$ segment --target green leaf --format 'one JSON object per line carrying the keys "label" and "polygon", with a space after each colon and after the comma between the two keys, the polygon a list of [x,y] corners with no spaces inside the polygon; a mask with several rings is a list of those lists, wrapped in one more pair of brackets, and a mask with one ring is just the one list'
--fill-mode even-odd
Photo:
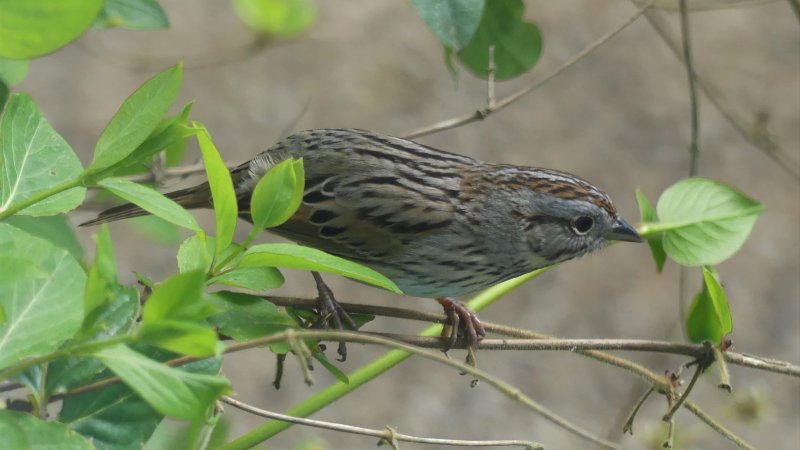
{"label": "green leaf", "polygon": [[209,322],[213,325],[223,334],[241,342],[281,332],[289,328],[296,328],[294,320],[285,313],[279,311],[277,307],[262,297],[228,291],[220,291],[210,295],[210,299],[220,312],[209,317]]}
{"label": "green leaf", "polygon": [[17,59],[28,59],[46,54],[57,50],[76,38],[89,28],[103,5],[103,0],[3,0],[0,18],[0,56]]}
{"label": "green leaf", "polygon": [[485,0],[441,0],[437,1],[421,0],[412,0],[413,5],[419,14],[446,48],[457,51],[465,47],[471,40],[478,27],[486,2]]}
{"label": "green leaf", "polygon": [[155,190],[149,187],[121,178],[107,178],[100,181],[98,185],[112,192],[118,196],[173,224],[195,231],[203,231],[195,219],[189,212],[176,202]]}
{"label": "green leaf", "polygon": [[[155,410],[124,384],[115,384],[82,394],[67,397],[57,419],[67,424],[70,428],[91,439],[97,449],[120,450],[140,450],[153,433],[163,416]],[[180,366],[178,370],[194,373],[217,374],[222,360],[218,358],[208,358]],[[161,351],[146,351],[145,355],[158,360],[165,360]],[[96,381],[109,378],[111,374],[106,372],[102,378],[98,377]]]}
{"label": "green leaf", "polygon": [[126,99],[104,130],[97,142],[93,160],[87,171],[87,175],[106,169],[122,161],[127,157],[144,142],[159,123],[177,97],[181,85],[182,75],[182,65],[178,64],[160,73],[144,83]]}
{"label": "green leaf", "polygon": [[495,78],[499,80],[512,78],[528,71],[534,66],[539,59],[542,47],[542,38],[538,28],[535,24],[524,21],[524,5],[522,0],[487,1],[478,28],[468,46],[458,52],[459,59],[464,66],[477,76],[484,78],[488,77],[489,55],[489,47],[494,45]]}
{"label": "green leaf", "polygon": [[[0,121],[0,202],[0,212],[50,188],[77,178],[83,170],[80,161],[67,143],[46,121],[30,97],[24,94],[13,94]],[[52,215],[72,210],[84,200],[85,188],[76,187],[52,196],[21,211],[17,214],[36,216]]]}
{"label": "green leaf", "polygon": [[110,175],[121,176],[129,175],[148,171],[147,164],[155,154],[163,150],[167,150],[174,146],[185,146],[188,142],[189,138],[197,133],[196,129],[188,125],[188,119],[193,103],[186,104],[180,114],[164,120],[144,141],[125,158],[110,167],[88,175],[86,179],[90,183]]}
{"label": "green leaf", "polygon": [[163,416],[123,384],[115,384],[97,391],[88,392],[75,397],[71,396],[66,399],[59,415],[59,421],[65,423],[69,428],[91,440],[97,450],[141,450],[144,443],[162,420]]}
{"label": "green leaf", "polygon": [[[150,437],[163,416],[155,410],[125,385],[118,383],[100,389],[65,398],[58,420],[67,424],[70,428],[91,439],[96,448],[112,450],[139,450]],[[178,369],[186,372],[208,374],[218,374],[221,363],[221,358],[206,358],[192,363],[181,365]],[[152,351],[145,348],[144,355],[160,361],[168,359],[161,350]],[[107,373],[95,381],[109,378],[111,374]]]}
{"label": "green leaf", "polygon": [[137,30],[160,29],[169,28],[170,24],[165,12],[155,0],[106,0],[105,4],[99,15],[95,21],[94,26],[100,28],[105,28],[118,27]]}
{"label": "green leaf", "polygon": [[18,228],[32,235],[49,241],[56,246],[66,250],[79,262],[84,261],[84,251],[75,234],[74,230],[67,220],[65,214],[42,217],[34,217],[17,215],[7,218],[5,222]]}
{"label": "green leaf", "polygon": [[224,163],[211,139],[210,135],[204,126],[196,122],[194,127],[198,129],[197,139],[202,153],[208,180],[212,193],[216,227],[216,243],[215,258],[219,259],[221,253],[232,243],[238,215],[237,201],[230,172]]}
{"label": "green leaf", "polygon": [[328,360],[325,354],[321,351],[312,352],[312,356],[330,373],[340,382],[345,384],[349,384],[349,379],[345,373]]}
{"label": "green leaf", "polygon": [[[660,235],[656,235],[652,236],[648,236],[647,241],[651,251],[651,253],[656,264],[656,268],[658,273],[662,272],[666,259],[666,253],[663,247],[663,237]],[[654,222],[658,221],[657,215],[642,191],[636,188],[635,194],[640,210],[640,215],[642,223]]]}
{"label": "green leaf", "polygon": [[202,233],[198,233],[197,235],[191,236],[184,241],[180,246],[177,255],[178,268],[180,273],[184,273],[192,271],[200,271],[203,273],[207,273],[210,267],[211,261],[213,257],[213,250],[209,247],[213,247],[213,243],[209,243],[209,240],[213,239]]}
{"label": "green leaf", "polygon": [[644,227],[642,231],[648,235],[654,232],[664,232],[663,242],[666,253],[675,261],[686,266],[715,265],[727,259],[741,247],[751,231],[758,217],[763,211],[763,205],[749,198],[730,187],[717,181],[703,178],[689,178],[678,182],[665,190],[658,202],[657,208],[659,223]]}
{"label": "green leaf", "polygon": [[95,257],[95,261],[90,270],[88,275],[84,299],[85,311],[87,315],[99,307],[104,305],[115,297],[109,295],[112,286],[118,285],[115,259],[110,236],[107,225],[103,224],[99,232],[96,236],[97,249]]}
{"label": "green leaf", "polygon": [[713,268],[704,266],[703,271],[704,286],[702,290],[695,298],[692,304],[687,317],[687,331],[689,338],[692,342],[699,343],[708,340],[720,346],[725,336],[732,332],[733,327],[731,314],[726,294],[719,282],[717,274]]}
{"label": "green leaf", "polygon": [[24,79],[28,72],[29,66],[29,61],[27,60],[9,59],[0,57],[0,81],[9,87],[13,86],[19,83]]}
{"label": "green leaf", "polygon": [[273,267],[239,267],[232,270],[219,274],[208,281],[208,285],[217,284],[258,291],[267,290],[277,288],[283,285],[284,279],[281,273]]}
{"label": "green leaf", "polygon": [[289,158],[272,167],[257,183],[252,195],[251,204],[254,231],[259,232],[265,228],[275,227],[283,223],[291,217],[300,205],[302,200],[305,183],[302,161]]}
{"label": "green leaf", "polygon": [[203,272],[193,271],[173,276],[157,286],[148,299],[143,309],[142,319],[144,323],[166,320],[181,320],[190,321],[203,320],[215,311],[203,297],[202,292],[205,277]]}
{"label": "green leaf", "polygon": [[42,450],[50,449],[69,450],[95,450],[93,446],[85,439],[76,433],[70,430],[63,424],[56,422],[50,422],[37,418],[30,414],[0,409],[0,434],[2,438],[0,445],[5,449],[19,449]]}
{"label": "green leaf", "polygon": [[297,36],[306,31],[315,21],[317,12],[311,0],[234,0],[235,11],[239,17],[249,28],[258,33],[285,39]]}
{"label": "green leaf", "polygon": [[[113,337],[127,335],[132,328],[139,311],[139,293],[135,287],[108,284],[105,295],[109,300],[101,307],[97,308],[86,317],[78,334],[69,344],[76,344],[102,340]],[[95,376],[103,371],[105,367],[99,360],[84,356],[71,356],[53,361],[47,366],[46,394],[61,393],[78,386],[91,382]]]}
{"label": "green leaf", "polygon": [[353,262],[334,256],[313,248],[292,244],[258,244],[247,250],[240,264],[241,267],[263,266],[274,267],[281,267],[337,274],[397,293],[402,293],[394,282],[374,270]]}
{"label": "green leaf", "polygon": [[104,349],[94,354],[139,395],[159,412],[168,416],[187,419],[195,418],[204,413],[220,395],[229,393],[231,389],[229,381],[223,377],[208,375],[187,373],[152,360],[123,345]]}
{"label": "green leaf", "polygon": [[143,323],[137,331],[137,336],[141,341],[170,351],[195,357],[204,357],[218,354],[222,349],[218,340],[217,334],[208,324],[181,320],[157,320]]}
{"label": "green leaf", "polygon": [[66,339],[74,335],[79,328],[83,319],[83,294],[86,276],[79,263],[65,250],[56,247],[49,242],[32,236],[12,226],[0,222],[0,279],[0,305],[5,315],[5,322],[0,325],[0,368],[5,368],[25,358],[42,355],[54,350]]}

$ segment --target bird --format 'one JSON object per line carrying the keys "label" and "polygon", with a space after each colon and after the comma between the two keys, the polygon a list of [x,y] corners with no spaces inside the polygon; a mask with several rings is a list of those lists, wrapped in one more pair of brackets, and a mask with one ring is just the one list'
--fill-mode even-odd
{"label": "bird", "polygon": [[[322,128],[297,132],[279,141],[265,151],[231,170],[241,219],[250,220],[250,200],[256,184],[271,167],[288,158],[303,158],[305,185],[301,205],[288,221],[269,231],[293,241],[365,265],[390,278],[406,295],[436,299],[442,306],[451,326],[450,344],[455,342],[460,323],[471,348],[486,334],[476,315],[455,299],[543,267],[569,260],[602,248],[614,241],[643,242],[634,228],[620,216],[607,194],[587,181],[569,173],[550,169],[486,162],[400,138],[360,129]],[[165,194],[187,209],[214,207],[208,183]],[[134,204],[126,204],[109,209],[83,225],[92,225],[149,214]],[[324,311],[347,317],[318,275],[314,274]]]}

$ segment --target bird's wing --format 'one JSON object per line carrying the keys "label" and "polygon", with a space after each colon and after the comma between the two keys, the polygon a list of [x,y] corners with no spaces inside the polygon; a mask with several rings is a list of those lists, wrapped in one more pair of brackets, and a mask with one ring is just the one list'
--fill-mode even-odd
{"label": "bird's wing", "polygon": [[381,136],[356,130],[314,130],[284,139],[282,147],[271,149],[273,161],[289,155],[304,158],[306,182],[302,205],[294,216],[273,231],[295,241],[354,260],[373,261],[385,258],[391,259],[408,241],[426,236],[447,226],[451,220],[460,181],[460,165],[473,160],[460,156],[457,161],[433,160],[423,152],[437,152],[409,141]]}

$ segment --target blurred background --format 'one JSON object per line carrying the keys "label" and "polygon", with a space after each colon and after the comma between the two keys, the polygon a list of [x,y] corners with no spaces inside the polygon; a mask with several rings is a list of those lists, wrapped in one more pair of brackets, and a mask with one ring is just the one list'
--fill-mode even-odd
{"label": "blurred background", "polygon": [[[237,17],[230,2],[211,0],[159,0],[171,20],[171,29],[160,31],[93,30],[65,49],[32,62],[28,78],[16,89],[30,93],[44,114],[87,164],[99,133],[127,95],[150,76],[182,58],[186,63],[180,101],[197,100],[191,116],[207,125],[226,161],[244,161],[294,130],[322,127],[358,127],[395,135],[485,106],[486,84],[464,72],[456,83],[445,68],[441,46],[408,1],[317,1],[317,21],[300,37],[260,44]],[[654,202],[666,187],[688,174],[689,105],[685,70],[643,17],[621,34],[540,89],[484,121],[419,139],[425,144],[486,160],[559,169],[578,174],[607,190],[624,216],[635,223],[639,215],[633,193],[637,186]],[[800,188],[796,179],[743,139],[705,97],[701,96],[700,174],[727,182],[767,206],[742,250],[718,268],[732,305],[735,350],[800,362]],[[646,245],[624,244],[564,265],[533,280],[481,314],[482,319],[564,337],[679,340],[678,269],[672,262],[658,275]],[[750,6],[696,12],[690,17],[696,70],[717,85],[727,106],[739,115],[768,128],[781,156],[796,173],[800,164],[800,27],[787,1],[771,1]],[[464,439],[532,439],[556,450],[592,447],[504,397],[485,384],[471,390],[468,378],[428,361],[413,358],[320,413],[313,418],[379,429],[389,425],[408,435]],[[664,436],[662,397],[653,397],[639,413],[632,436],[621,436],[622,422],[647,386],[635,376],[567,352],[481,352],[478,364],[543,404],[596,434],[619,440],[625,449],[658,448]],[[800,448],[800,380],[732,366],[733,396],[716,389],[716,375],[702,377],[691,398],[729,428],[759,448]],[[541,60],[529,75],[496,85],[498,99],[543,76],[629,17],[635,8],[626,1],[566,0],[558,2],[526,1],[526,17],[539,25],[545,42]],[[315,387],[305,386],[295,360],[288,359],[282,389],[272,388],[276,358],[263,349],[226,356],[223,372],[232,379],[237,396],[256,406],[279,413],[336,380],[318,368]],[[134,270],[159,280],[176,270],[174,237],[155,242],[132,223],[111,225],[121,272],[132,282]],[[268,442],[269,448],[372,449],[374,439],[296,426]],[[435,301],[395,296],[329,275],[326,279],[340,300],[440,311]],[[676,448],[724,449],[732,446],[685,410],[677,414]],[[286,272],[288,281],[278,294],[310,298],[316,295],[309,273]],[[677,369],[685,359],[661,355],[625,354],[658,373]],[[340,368],[349,373],[382,353],[380,348],[350,345],[350,357]],[[366,326],[371,331],[414,333],[423,327],[418,323],[379,319]],[[227,408],[232,435],[241,435],[263,419]],[[74,224],[90,218],[96,212],[86,208],[70,215]],[[662,15],[677,33],[678,15],[666,10]],[[78,229],[88,250],[94,229]],[[200,159],[192,148],[184,161],[189,165]],[[210,213],[198,212],[205,225],[213,226]],[[692,296],[699,286],[699,276],[690,280]],[[166,187],[177,188],[196,182],[197,178]],[[402,448],[430,448],[405,444]],[[242,222],[240,236],[249,228]]]}

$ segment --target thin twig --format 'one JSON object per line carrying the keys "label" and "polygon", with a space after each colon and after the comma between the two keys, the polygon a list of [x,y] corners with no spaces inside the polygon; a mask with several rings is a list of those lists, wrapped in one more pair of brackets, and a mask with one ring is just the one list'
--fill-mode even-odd
{"label": "thin twig", "polygon": [[[694,74],[694,79],[697,85],[709,101],[747,142],[763,153],[788,174],[793,177],[796,181],[800,181],[800,170],[782,158],[783,153],[779,145],[771,138],[767,132],[757,130],[764,130],[763,126],[756,127],[749,123],[727,105],[717,86],[712,83],[708,77],[697,72],[695,67]],[[684,61],[679,43],[670,30],[669,26],[657,11],[647,11],[643,14],[650,24],[679,61]],[[752,114],[754,118],[760,114]]]}
{"label": "thin twig", "polygon": [[[675,423],[671,416],[669,419],[665,419],[665,422],[667,422],[667,436],[662,445],[663,448],[673,448],[674,439]],[[675,401],[671,395],[667,395],[666,398],[669,410],[672,410],[675,404]]]}
{"label": "thin twig", "polygon": [[672,419],[677,410],[680,408],[687,399],[694,387],[696,382],[699,378],[699,377],[703,372],[703,366],[700,364],[698,364],[692,377],[690,382],[687,386],[682,395],[675,400],[670,406],[669,410],[664,415],[662,418],[663,421],[668,422],[672,421]]}
{"label": "thin twig", "polygon": [[[340,341],[381,345],[412,353],[454,368],[478,378],[485,383],[495,388],[513,400],[526,406],[546,419],[577,436],[608,448],[617,448],[616,444],[600,438],[577,426],[541,405],[521,392],[515,387],[486,372],[466,364],[454,360],[440,354],[379,336],[350,331],[298,330],[290,334],[298,339],[308,339]],[[284,332],[249,341],[248,346],[264,346],[272,343],[286,341],[289,337],[288,333]]]}
{"label": "thin twig", "polygon": [[403,137],[411,139],[459,127],[483,119],[489,115],[506,107],[533,91],[539,88],[585,57],[600,46],[608,41],[630,25],[655,1],[649,0],[639,6],[635,13],[616,28],[597,40],[540,80],[522,88],[497,102],[492,108],[486,107],[464,115],[446,120],[405,133]]}
{"label": "thin twig", "polygon": [[324,421],[310,419],[286,415],[261,409],[237,400],[228,396],[222,396],[221,401],[244,411],[266,418],[324,429],[379,438],[383,441],[392,441],[392,440],[415,443],[471,447],[500,446],[514,446],[529,449],[542,449],[542,445],[531,441],[513,440],[499,440],[487,441],[446,439],[419,437],[398,433],[388,427],[383,430],[365,428]]}
{"label": "thin twig", "polygon": [[629,414],[622,429],[623,434],[626,433],[633,435],[633,424],[636,416],[638,412],[648,398],[654,391],[654,387],[650,386],[646,392],[641,396]]}
{"label": "thin twig", "polygon": [[490,109],[494,107],[495,103],[495,77],[496,73],[495,56],[495,45],[490,45],[488,50],[489,54],[488,58],[487,81],[487,108]]}
{"label": "thin twig", "polygon": [[[339,302],[343,309],[349,313],[365,314],[421,321],[432,323],[445,323],[448,319],[442,314],[432,313],[416,310],[402,308]],[[752,355],[730,351],[725,351],[723,355],[726,361],[730,364],[796,377],[800,377],[800,367],[788,362]],[[532,339],[553,339],[553,336],[513,327],[489,322],[482,322],[487,332],[513,337]],[[317,306],[316,300],[290,297],[278,297],[268,296],[267,300],[278,306],[288,306],[298,308],[313,308]],[[706,353],[705,347],[699,344],[677,344],[678,354],[696,357]],[[622,351],[627,350],[624,346],[613,349]],[[692,352],[688,353],[688,347],[694,348]],[[583,354],[581,349],[575,352]]]}
{"label": "thin twig", "polygon": [[749,450],[755,450],[755,447],[749,444],[716,421],[710,416],[700,409],[697,405],[690,401],[686,401],[683,406],[715,431],[729,440],[742,449]]}
{"label": "thin twig", "polygon": [[718,370],[720,381],[717,386],[717,387],[726,391],[731,394],[732,388],[730,381],[730,375],[725,361],[724,352],[717,347],[718,346],[713,346],[712,349],[715,363],[716,363]]}
{"label": "thin twig", "polygon": [[689,19],[689,15],[686,0],[679,0],[680,17],[682,42],[683,59],[687,73],[690,101],[691,123],[691,131],[689,148],[690,160],[689,177],[698,175],[699,149],[698,141],[699,139],[699,105],[697,97],[697,89],[695,81],[695,74],[692,53]]}
{"label": "thin twig", "polygon": [[[690,103],[690,133],[689,154],[690,158],[689,167],[689,177],[698,175],[699,155],[699,106],[697,98],[697,90],[695,82],[694,69],[690,36],[689,15],[685,0],[679,0],[682,45],[683,59],[687,74]],[[688,268],[682,265],[679,272],[679,322],[685,339],[688,335],[685,324],[686,314],[685,308],[688,301]]]}

